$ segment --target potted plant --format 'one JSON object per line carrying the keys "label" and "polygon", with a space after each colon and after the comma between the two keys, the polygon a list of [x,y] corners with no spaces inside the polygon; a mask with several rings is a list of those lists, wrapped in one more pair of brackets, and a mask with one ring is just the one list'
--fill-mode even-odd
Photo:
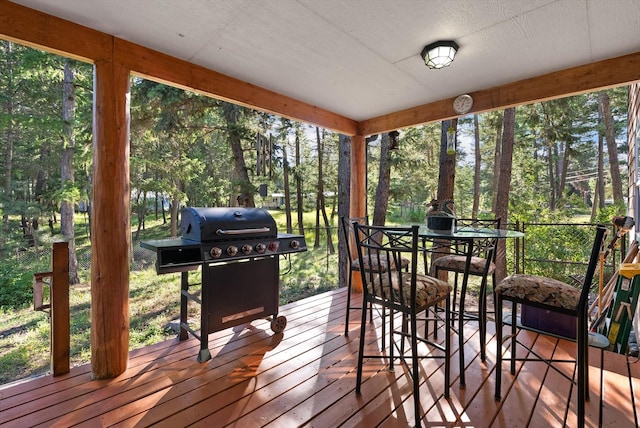
{"label": "potted plant", "polygon": [[455,205],[453,199],[446,199],[442,201],[438,201],[437,199],[433,199],[430,203],[426,215],[427,228],[437,232],[448,233],[452,231],[455,224],[456,215],[455,212]]}

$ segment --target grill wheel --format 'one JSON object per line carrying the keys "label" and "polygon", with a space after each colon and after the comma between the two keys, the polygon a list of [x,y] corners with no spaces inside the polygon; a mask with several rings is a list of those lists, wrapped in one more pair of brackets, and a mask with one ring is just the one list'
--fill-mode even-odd
{"label": "grill wheel", "polygon": [[283,332],[286,327],[287,323],[286,317],[282,316],[278,316],[271,320],[271,328],[273,332],[277,334]]}

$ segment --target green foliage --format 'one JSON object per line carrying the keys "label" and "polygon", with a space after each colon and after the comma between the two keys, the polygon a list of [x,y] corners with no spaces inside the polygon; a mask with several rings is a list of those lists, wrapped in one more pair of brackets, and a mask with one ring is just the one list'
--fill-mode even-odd
{"label": "green foliage", "polygon": [[603,208],[598,210],[594,222],[604,224],[610,224],[614,216],[625,216],[627,212],[625,204],[613,204],[611,205],[607,205]]}
{"label": "green foliage", "polygon": [[419,223],[417,224],[424,223],[425,219],[425,209],[423,208],[405,209],[401,206],[392,206],[387,214],[387,223],[393,224],[396,223]]}
{"label": "green foliage", "polygon": [[583,274],[585,269],[584,263],[588,261],[592,245],[594,229],[592,225],[578,224],[573,225],[569,224],[534,224],[526,226],[525,235],[525,260],[524,269],[525,273],[539,275],[558,279],[562,281],[570,281],[571,276]]}
{"label": "green foliage", "polygon": [[32,291],[33,275],[25,271],[17,271],[13,265],[2,263],[0,266],[0,289],[3,291],[0,294],[0,308],[18,308],[28,306],[32,298]]}
{"label": "green foliage", "polygon": [[50,260],[44,256],[38,261],[31,250],[23,250],[25,261],[18,261],[13,257],[0,264],[0,296],[0,308],[7,308],[12,309],[31,306],[32,302],[32,295],[33,273],[40,272],[45,272],[50,270]]}
{"label": "green foliage", "polygon": [[[440,124],[436,123],[405,129],[400,135],[400,149],[392,152],[391,164],[390,198],[389,205],[405,204],[410,206],[425,203],[436,197],[437,191],[437,181],[439,166]],[[373,200],[378,174],[377,162],[379,162],[379,145],[371,142],[369,165],[369,201]]]}
{"label": "green foliage", "polygon": [[80,200],[82,196],[80,190],[74,183],[69,180],[66,180],[62,187],[53,193],[53,200],[58,205],[63,201],[69,201],[76,202]]}

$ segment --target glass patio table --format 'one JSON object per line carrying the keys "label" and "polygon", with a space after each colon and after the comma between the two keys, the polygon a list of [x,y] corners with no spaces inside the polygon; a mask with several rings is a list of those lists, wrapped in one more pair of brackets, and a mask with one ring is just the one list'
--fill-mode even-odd
{"label": "glass patio table", "polygon": [[[434,230],[430,229],[425,225],[420,225],[419,230],[419,235],[424,241],[439,242],[438,247],[431,253],[439,253],[438,249],[443,247],[442,241],[448,241],[448,245],[462,244],[465,248],[466,262],[463,275],[460,297],[458,316],[458,329],[460,360],[460,385],[465,387],[465,377],[464,340],[463,327],[465,316],[464,309],[467,286],[472,257],[474,253],[474,241],[493,239],[511,239],[524,237],[524,233],[517,231],[502,229],[495,229],[479,227],[477,228],[469,226],[455,227],[450,231]],[[481,360],[485,362],[486,354],[486,305],[483,305],[485,313],[483,314],[478,313],[480,338],[480,348]],[[483,295],[479,296],[480,299],[486,299],[486,287]],[[428,252],[432,249],[425,249]]]}

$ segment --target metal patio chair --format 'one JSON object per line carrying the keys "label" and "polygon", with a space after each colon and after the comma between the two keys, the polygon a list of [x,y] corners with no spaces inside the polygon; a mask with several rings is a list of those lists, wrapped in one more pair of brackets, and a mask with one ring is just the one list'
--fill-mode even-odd
{"label": "metal patio chair", "polygon": [[[597,226],[592,249],[581,290],[558,280],[540,276],[519,274],[509,276],[500,282],[495,289],[496,303],[496,343],[497,341],[495,400],[501,400],[501,386],[503,343],[510,341],[510,373],[515,375],[516,361],[545,361],[549,366],[568,378],[565,374],[553,366],[553,363],[576,362],[577,383],[573,378],[568,379],[577,384],[578,425],[584,427],[585,417],[585,401],[589,398],[588,387],[588,346],[593,346],[601,349],[601,363],[604,349],[609,346],[609,341],[605,336],[595,333],[589,333],[588,310],[588,300],[589,292],[606,236],[607,230],[605,226]],[[576,342],[576,360],[545,359],[541,357],[517,339],[517,328],[528,328],[518,322],[518,308],[523,305],[541,309],[549,313],[564,314],[576,317],[576,338],[559,336]],[[505,323],[503,316],[503,307],[507,301],[511,306],[511,315],[507,316],[506,322],[511,325],[511,333],[503,339],[503,327]],[[517,357],[516,349],[518,345],[527,349],[532,353],[534,357]],[[532,329],[543,334],[552,334],[548,332]]]}
{"label": "metal patio chair", "polygon": [[[423,358],[444,358],[444,396],[449,397],[450,373],[450,297],[451,287],[448,283],[418,272],[418,253],[423,250],[418,234],[418,226],[406,227],[394,227],[370,226],[354,223],[354,234],[356,241],[359,261],[362,267],[368,259],[378,266],[398,266],[404,256],[410,260],[408,270],[400,269],[389,269],[377,271],[370,269],[360,269],[363,284],[364,302],[361,318],[361,328],[357,369],[356,393],[361,394],[362,372],[365,359],[383,358],[389,361],[389,369],[393,371],[395,359],[399,359],[412,379],[416,425],[420,426],[421,416],[419,393],[420,374],[419,360]],[[365,351],[365,338],[370,330],[366,330],[366,304],[382,308],[387,314],[389,325],[389,348],[384,346],[377,352]],[[418,335],[418,315],[440,302],[444,302],[444,345]],[[429,349],[428,353],[418,353],[418,342],[426,343]],[[395,327],[399,317],[401,326]],[[381,324],[387,324],[384,317]]]}

